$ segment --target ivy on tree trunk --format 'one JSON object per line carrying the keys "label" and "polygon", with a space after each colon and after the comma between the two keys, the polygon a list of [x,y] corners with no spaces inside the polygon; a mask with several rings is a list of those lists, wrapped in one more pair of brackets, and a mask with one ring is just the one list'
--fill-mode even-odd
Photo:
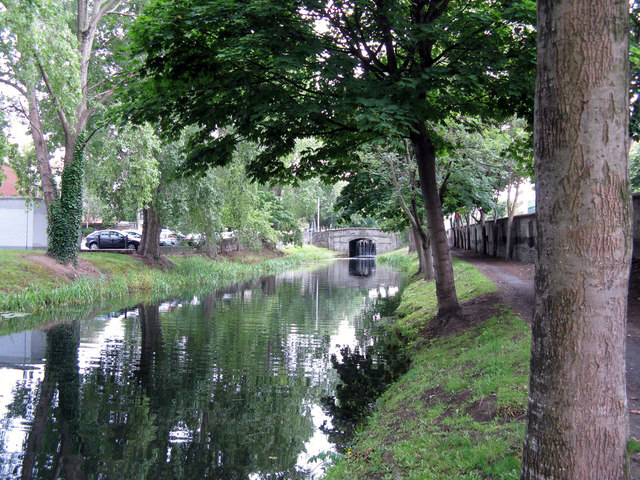
{"label": "ivy on tree trunk", "polygon": [[48,245],[47,254],[60,263],[68,263],[77,264],[78,254],[78,242],[82,221],[83,204],[82,199],[82,190],[84,166],[84,148],[86,137],[85,132],[80,132],[77,137],[72,162],[66,164],[62,174],[60,198],[51,205],[49,213],[47,230],[48,238]]}

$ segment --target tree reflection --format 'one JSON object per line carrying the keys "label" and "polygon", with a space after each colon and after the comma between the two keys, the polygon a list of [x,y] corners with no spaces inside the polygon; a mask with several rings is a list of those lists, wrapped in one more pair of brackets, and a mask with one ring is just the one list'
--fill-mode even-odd
{"label": "tree reflection", "polygon": [[[79,430],[79,411],[80,379],[78,367],[78,350],[79,338],[77,321],[69,324],[58,324],[47,331],[46,355],[47,361],[34,414],[32,427],[28,436],[22,466],[22,479],[31,479],[36,471],[38,478],[47,477],[56,478],[81,479],[85,478],[82,471],[81,440]],[[54,395],[57,390],[57,405],[53,404]],[[55,450],[51,451],[49,446],[56,446]],[[56,420],[50,422],[50,416]]]}
{"label": "tree reflection", "polygon": [[[325,424],[322,429],[336,446],[339,452],[344,453],[352,442],[357,426],[372,413],[375,402],[391,383],[395,381],[408,370],[411,358],[403,351],[404,345],[403,339],[392,333],[386,332],[381,335],[373,335],[373,344],[352,349],[348,346],[341,348],[341,362],[336,355],[331,355],[331,362],[341,381],[336,387],[336,395],[323,397],[322,404],[332,418],[330,427]],[[366,315],[370,319],[386,316],[394,311],[400,299],[388,298],[379,301]]]}
{"label": "tree reflection", "polygon": [[[137,305],[138,319],[123,318],[118,339],[103,339],[98,353],[79,370],[79,322],[58,325],[47,331],[47,360],[37,396],[16,390],[13,411],[33,412],[32,427],[25,442],[22,466],[22,478],[118,478],[135,479],[158,478],[196,478],[239,479],[256,475],[262,478],[307,478],[307,473],[299,471],[298,458],[315,431],[310,408],[329,392],[326,381],[329,353],[344,317],[357,325],[356,341],[364,346],[375,320],[357,315],[369,301],[368,288],[356,292],[351,286],[320,286],[317,275],[303,275],[276,282],[270,279],[239,285],[201,297],[199,301],[168,311],[156,305]],[[348,279],[347,264],[342,275]]]}

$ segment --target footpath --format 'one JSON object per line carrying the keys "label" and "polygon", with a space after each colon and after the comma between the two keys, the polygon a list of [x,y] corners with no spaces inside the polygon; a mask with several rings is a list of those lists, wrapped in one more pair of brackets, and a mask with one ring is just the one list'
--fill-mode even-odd
{"label": "footpath", "polygon": [[[493,258],[465,250],[452,249],[452,255],[465,261],[476,267],[498,287],[501,300],[512,307],[524,321],[531,325],[533,314],[534,286],[535,268],[533,264]],[[630,436],[640,440],[640,261],[635,261],[632,266],[628,302],[626,359],[627,367],[627,393],[629,408]]]}

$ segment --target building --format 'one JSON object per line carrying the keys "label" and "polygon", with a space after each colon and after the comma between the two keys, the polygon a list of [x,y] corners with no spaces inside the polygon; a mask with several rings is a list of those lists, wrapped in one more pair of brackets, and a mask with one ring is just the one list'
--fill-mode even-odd
{"label": "building", "polygon": [[13,170],[6,166],[1,166],[3,173],[6,177],[0,186],[0,248],[23,249],[27,250],[47,248],[47,220],[46,209],[43,201],[38,199],[31,199],[19,196],[16,186],[17,176]]}

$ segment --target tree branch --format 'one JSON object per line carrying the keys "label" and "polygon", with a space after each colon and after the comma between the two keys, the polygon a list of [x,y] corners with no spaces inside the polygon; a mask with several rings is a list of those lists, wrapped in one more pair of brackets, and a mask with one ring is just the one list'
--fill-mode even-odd
{"label": "tree branch", "polygon": [[70,125],[67,118],[63,108],[59,99],[56,95],[50,82],[48,76],[41,63],[36,52],[34,50],[33,53],[34,57],[39,70],[46,87],[53,100],[65,134],[68,137],[71,133],[70,129]]}
{"label": "tree branch", "polygon": [[20,85],[9,80],[2,78],[0,78],[0,83],[7,85],[13,88],[17,91],[22,95],[26,97],[27,95],[26,89]]}

